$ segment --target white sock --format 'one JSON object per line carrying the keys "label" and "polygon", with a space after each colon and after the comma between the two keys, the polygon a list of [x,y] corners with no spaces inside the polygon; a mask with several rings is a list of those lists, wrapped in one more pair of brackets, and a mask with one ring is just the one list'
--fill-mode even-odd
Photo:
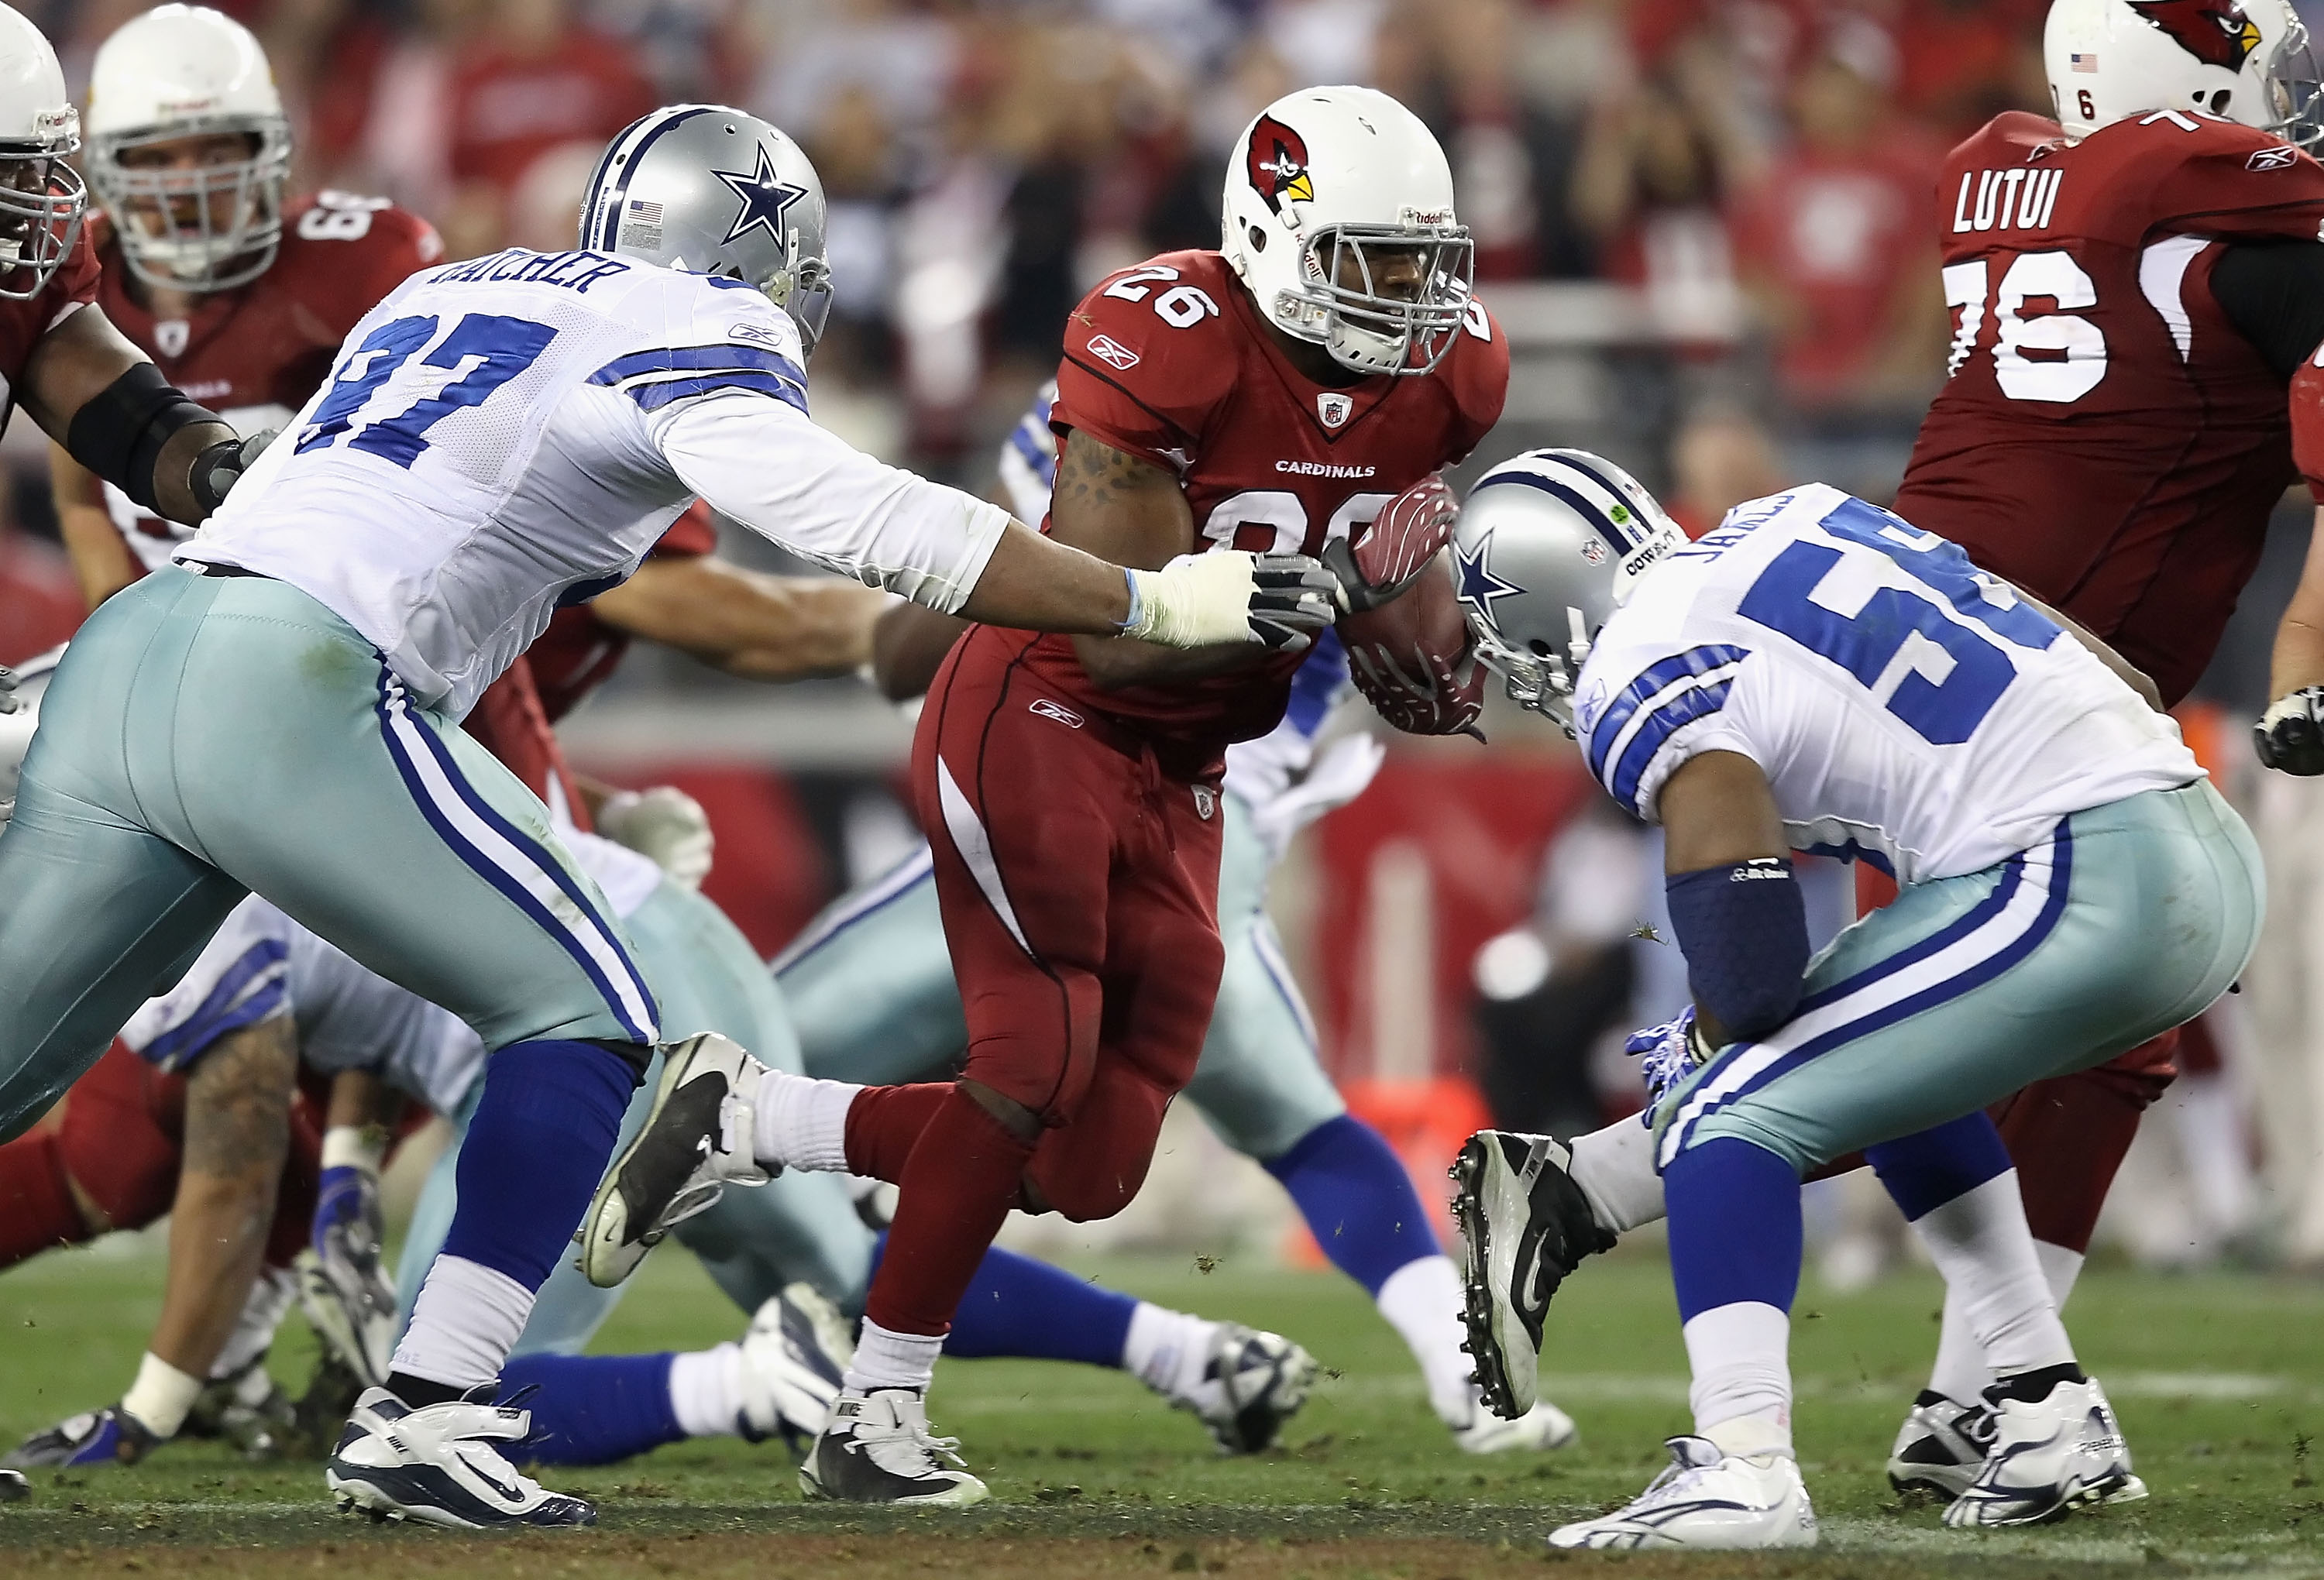
{"label": "white sock", "polygon": [[943,1337],[907,1334],[890,1331],[867,1318],[863,1322],[852,1363],[844,1373],[844,1386],[860,1393],[880,1389],[902,1388],[925,1392],[932,1381],[934,1368],[944,1344]]}
{"label": "white sock", "polygon": [[[1929,1389],[1963,1404],[1977,1401],[1995,1380],[1982,1349],[1964,1314],[1962,1295],[1949,1285],[1944,1304],[1939,1347]],[[2085,1259],[2083,1254],[2036,1239],[2033,1246],[2054,1309],[2061,1312]]]}
{"label": "white sock", "polygon": [[222,1378],[242,1370],[266,1352],[276,1331],[296,1297],[296,1281],[288,1270],[262,1267],[235,1325],[210,1371],[211,1378]]}
{"label": "white sock", "polygon": [[[1786,1312],[1763,1302],[1740,1301],[1702,1311],[1685,1323],[1683,1330],[1692,1377],[1689,1397],[1698,1432],[1731,1453],[1790,1452],[1792,1389],[1788,1364],[1789,1318]],[[1781,1437],[1780,1447],[1731,1447],[1712,1428],[1742,1417],[1763,1417]],[[1763,1428],[1731,1428],[1729,1437],[1748,1431],[1756,1442],[1766,1435]]]}
{"label": "white sock", "polygon": [[1725,1454],[1732,1456],[1794,1458],[1788,1414],[1753,1413],[1728,1418],[1699,1432]]}
{"label": "white sock", "polygon": [[2072,1362],[2073,1350],[2056,1309],[2024,1215],[2016,1172],[2013,1168],[1928,1212],[1912,1225],[1947,1284],[1949,1311],[1959,1299],[1959,1322],[1973,1337],[1985,1370],[1997,1375]]}
{"label": "white sock", "polygon": [[143,1356],[136,1379],[121,1401],[121,1407],[160,1438],[174,1438],[206,1383],[149,1352]]}
{"label": "white sock", "polygon": [[754,1150],[758,1162],[809,1171],[846,1172],[845,1128],[848,1111],[862,1085],[800,1077],[770,1068],[760,1084],[755,1116]]}
{"label": "white sock", "polygon": [[2074,1288],[2086,1258],[2085,1254],[2036,1239],[2034,1245],[2035,1254],[2051,1294],[2052,1306],[2061,1313]]}
{"label": "white sock", "polygon": [[1124,1342],[1120,1365],[1163,1396],[1175,1400],[1189,1397],[1203,1381],[1212,1339],[1219,1324],[1140,1300],[1136,1306]]}
{"label": "white sock", "polygon": [[742,1353],[739,1345],[728,1341],[705,1352],[681,1353],[673,1357],[669,1383],[672,1413],[678,1426],[690,1437],[737,1436],[743,1408],[742,1394]]}
{"label": "white sock", "polygon": [[1471,1425],[1475,1414],[1472,1394],[1473,1361],[1459,1347],[1466,1336],[1462,1320],[1462,1293],[1460,1277],[1449,1255],[1438,1254],[1418,1258],[1395,1272],[1382,1284],[1376,1300],[1382,1316],[1398,1331],[1423,1371],[1432,1407],[1444,1422],[1456,1429]]}
{"label": "white sock", "polygon": [[1665,1212],[1662,1180],[1655,1167],[1653,1134],[1634,1116],[1566,1143],[1572,1153],[1570,1173],[1585,1196],[1600,1226],[1618,1235],[1662,1219]]}
{"label": "white sock", "polygon": [[439,1254],[432,1263],[414,1304],[411,1320],[393,1355],[391,1370],[464,1390],[496,1382],[505,1358],[524,1328],[536,1296],[510,1275],[459,1256]]}

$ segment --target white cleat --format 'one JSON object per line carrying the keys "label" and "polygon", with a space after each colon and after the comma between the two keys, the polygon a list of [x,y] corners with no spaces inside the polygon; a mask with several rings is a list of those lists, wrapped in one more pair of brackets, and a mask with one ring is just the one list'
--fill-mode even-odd
{"label": "white cleat", "polygon": [[847,1329],[836,1309],[810,1285],[794,1282],[760,1306],[741,1344],[742,1403],[739,1435],[754,1443],[779,1434],[802,1450],[820,1436],[829,1423],[853,1348]]}
{"label": "white cleat", "polygon": [[10,1468],[0,1468],[0,1502],[5,1502],[29,1500],[31,1493],[30,1481],[22,1471]]}
{"label": "white cleat", "polygon": [[577,1265],[593,1284],[608,1289],[622,1283],[673,1226],[714,1206],[726,1184],[761,1185],[773,1176],[755,1159],[755,1103],[766,1070],[742,1047],[715,1033],[704,1033],[668,1047],[652,1107],[634,1139],[607,1172],[576,1236],[582,1247]]}
{"label": "white cleat", "polygon": [[2132,1459],[2118,1422],[2098,1382],[2059,1381],[2041,1401],[1989,1397],[1993,1423],[1992,1445],[1972,1484],[1945,1510],[1944,1523],[1955,1528],[2016,1526],[2054,1520],[2080,1506],[2137,1501],[2148,1495],[2144,1484],[2132,1473]]}
{"label": "white cleat", "polygon": [[1923,1390],[1900,1428],[1886,1466],[1891,1486],[1900,1493],[1923,1493],[1950,1502],[1960,1496],[1977,1478],[1994,1439],[1993,1414],[1983,1402],[1964,1404],[1942,1394]]}
{"label": "white cleat", "polygon": [[1222,1454],[1244,1455],[1260,1452],[1273,1442],[1285,1423],[1304,1406],[1319,1368],[1305,1347],[1279,1335],[1223,1321],[1215,1326],[1200,1381],[1189,1392],[1167,1394],[1175,1407],[1194,1412],[1211,1432]]}
{"label": "white cleat", "polygon": [[1563,1449],[1578,1440],[1578,1430],[1572,1418],[1547,1401],[1537,1401],[1531,1410],[1516,1420],[1505,1420],[1485,1410],[1480,1401],[1473,1409],[1468,1424],[1452,1428],[1456,1446],[1470,1454],[1485,1455],[1509,1452],[1542,1452]]}
{"label": "white cleat", "polygon": [[799,1472],[800,1487],[807,1497],[853,1502],[909,1506],[962,1507],[982,1502],[990,1494],[983,1482],[967,1471],[957,1451],[959,1440],[933,1435],[920,1392],[901,1388],[843,1392],[823,1434],[816,1441]]}
{"label": "white cleat", "polygon": [[525,1525],[559,1527],[595,1524],[596,1511],[586,1500],[550,1491],[517,1471],[495,1445],[520,1442],[530,1431],[530,1411],[464,1401],[411,1409],[384,1389],[373,1388],[362,1393],[327,1466],[326,1482],[341,1512],[361,1510],[375,1520],[410,1520],[456,1529]]}
{"label": "white cleat", "polygon": [[1637,1500],[1613,1514],[1562,1527],[1547,1538],[1552,1548],[1610,1549],[1674,1548],[1724,1550],[1812,1547],[1818,1540],[1815,1515],[1794,1459],[1782,1456],[1728,1456],[1706,1438],[1688,1436],[1667,1439],[1674,1461]]}

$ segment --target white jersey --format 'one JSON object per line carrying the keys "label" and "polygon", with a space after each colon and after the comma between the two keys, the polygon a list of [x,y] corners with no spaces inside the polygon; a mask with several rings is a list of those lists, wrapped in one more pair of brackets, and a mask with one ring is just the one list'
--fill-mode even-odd
{"label": "white jersey", "polygon": [[333,373],[177,559],[237,565],[300,587],[373,641],[418,700],[460,715],[542,630],[556,608],[618,585],[695,496],[806,558],[948,612],[966,600],[1010,519],[999,508],[872,460],[808,420],[802,347],[793,322],[755,289],[594,252],[542,253],[518,249],[413,274],[349,333]]}
{"label": "white jersey", "polygon": [[1868,859],[1906,884],[1975,872],[2037,844],[2062,816],[2202,776],[2172,721],[2152,710],[2086,648],[1998,578],[1976,569],[1956,546],[1823,484],[1740,505],[1712,532],[1648,572],[1603,628],[1579,677],[1575,727],[1591,771],[1618,801],[1651,822],[1669,773],[1698,753],[1722,749],[1751,758],[1767,776],[1793,850]]}
{"label": "white jersey", "polygon": [[[291,1018],[302,1062],[325,1075],[361,1070],[441,1114],[458,1110],[484,1068],[484,1046],[460,1018],[373,973],[254,894],[235,907],[187,974],[171,992],[143,1004],[120,1034],[138,1055],[168,1070],[187,1070],[228,1033],[280,1015]],[[621,916],[635,911],[660,883],[660,871],[650,859],[595,835],[568,834],[568,849]]]}

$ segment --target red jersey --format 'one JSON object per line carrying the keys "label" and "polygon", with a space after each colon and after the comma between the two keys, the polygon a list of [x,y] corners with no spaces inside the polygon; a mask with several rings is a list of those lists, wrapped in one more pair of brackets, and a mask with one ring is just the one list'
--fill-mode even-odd
{"label": "red jersey", "polygon": [[[562,720],[611,675],[629,648],[631,637],[598,617],[591,602],[560,608],[526,653],[547,718],[552,722]],[[699,499],[669,528],[647,557],[689,558],[706,556],[717,549],[717,532],[708,506]]]}
{"label": "red jersey", "polygon": [[[1314,383],[1291,366],[1250,304],[1244,286],[1217,252],[1176,252],[1108,277],[1069,317],[1051,422],[1062,443],[1072,429],[1176,473],[1191,504],[1199,550],[1214,547],[1316,555],[1327,540],[1358,532],[1397,493],[1467,455],[1499,418],[1510,362],[1499,325],[1475,302],[1440,366],[1428,376],[1378,376],[1343,386]],[[1051,634],[1031,645],[1027,668],[1094,712],[1136,721],[1151,733],[1209,748],[1264,734],[1279,721],[1301,655],[1277,656],[1249,670],[1178,684],[1100,691],[1081,669],[1070,638]]]}
{"label": "red jersey", "polygon": [[85,224],[65,260],[39,293],[24,300],[0,299],[0,421],[14,403],[26,362],[42,337],[79,308],[97,299],[101,270],[90,237],[91,224]]}
{"label": "red jersey", "polygon": [[[110,320],[189,398],[210,408],[244,434],[285,426],[327,376],[342,340],[364,314],[410,273],[441,259],[443,245],[429,223],[381,199],[328,192],[287,206],[280,250],[267,271],[244,287],[196,296],[189,317],[159,320],[134,297],[116,239],[100,215],[89,225],[106,269],[97,299]],[[143,512],[110,483],[104,486],[107,510],[141,565],[149,571],[163,564],[192,531]]]}
{"label": "red jersey", "polygon": [[2324,217],[2324,166],[2265,133],[2212,117],[2166,111],[2116,123],[2069,145],[2054,123],[2018,112],[1999,116],[1950,154],[1937,192],[1946,295],[1955,318],[1949,381],[1925,418],[1895,508],[1909,521],[1960,543],[1974,560],[2070,613],[2153,677],[2168,701],[2183,697],[2201,674],[2261,551],[2268,513],[2292,477],[2284,386],[2214,303],[2209,281],[2225,238],[2318,238]]}

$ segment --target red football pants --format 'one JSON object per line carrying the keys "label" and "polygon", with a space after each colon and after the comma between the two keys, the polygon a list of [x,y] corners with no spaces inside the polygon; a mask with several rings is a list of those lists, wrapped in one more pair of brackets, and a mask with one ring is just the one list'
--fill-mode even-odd
{"label": "red football pants", "polygon": [[[1008,1154],[964,1112],[920,1100],[858,1099],[848,1134],[851,1166],[881,1163],[905,1188],[866,1311],[880,1325],[904,1332],[941,1332],[1008,1206],[1020,1201],[1082,1221],[1112,1216],[1138,1193],[1168,1102],[1194,1072],[1224,962],[1214,912],[1223,819],[1211,761],[1176,765],[1153,740],[1053,696],[1021,665],[1028,635],[977,626],[954,648],[930,690],[916,737],[912,776],[920,817],[930,836],[937,894],[970,1036],[963,1075],[1024,1106],[1047,1126],[1028,1156]],[[915,1145],[922,1125],[943,1147]]]}
{"label": "red football pants", "polygon": [[[69,1089],[58,1125],[37,1129],[0,1146],[0,1266],[10,1265],[51,1246],[80,1243],[90,1238],[66,1181],[78,1186],[117,1230],[143,1227],[169,1212],[174,1201],[182,1154],[186,1078],[152,1066],[118,1041]],[[319,1134],[304,1101],[293,1106],[290,1141],[265,1254],[268,1265],[285,1268],[309,1237],[319,1172]]]}
{"label": "red football pants", "polygon": [[[1989,1110],[2017,1171],[2026,1218],[2035,1239],[2085,1254],[2112,1182],[2134,1140],[2143,1110],[2159,1098],[2178,1074],[2175,1061],[2185,1028],[2178,1028],[2126,1052],[2099,1066],[2034,1083]],[[1896,893],[1894,883],[1864,863],[1857,866],[1859,914],[1886,905]]]}

